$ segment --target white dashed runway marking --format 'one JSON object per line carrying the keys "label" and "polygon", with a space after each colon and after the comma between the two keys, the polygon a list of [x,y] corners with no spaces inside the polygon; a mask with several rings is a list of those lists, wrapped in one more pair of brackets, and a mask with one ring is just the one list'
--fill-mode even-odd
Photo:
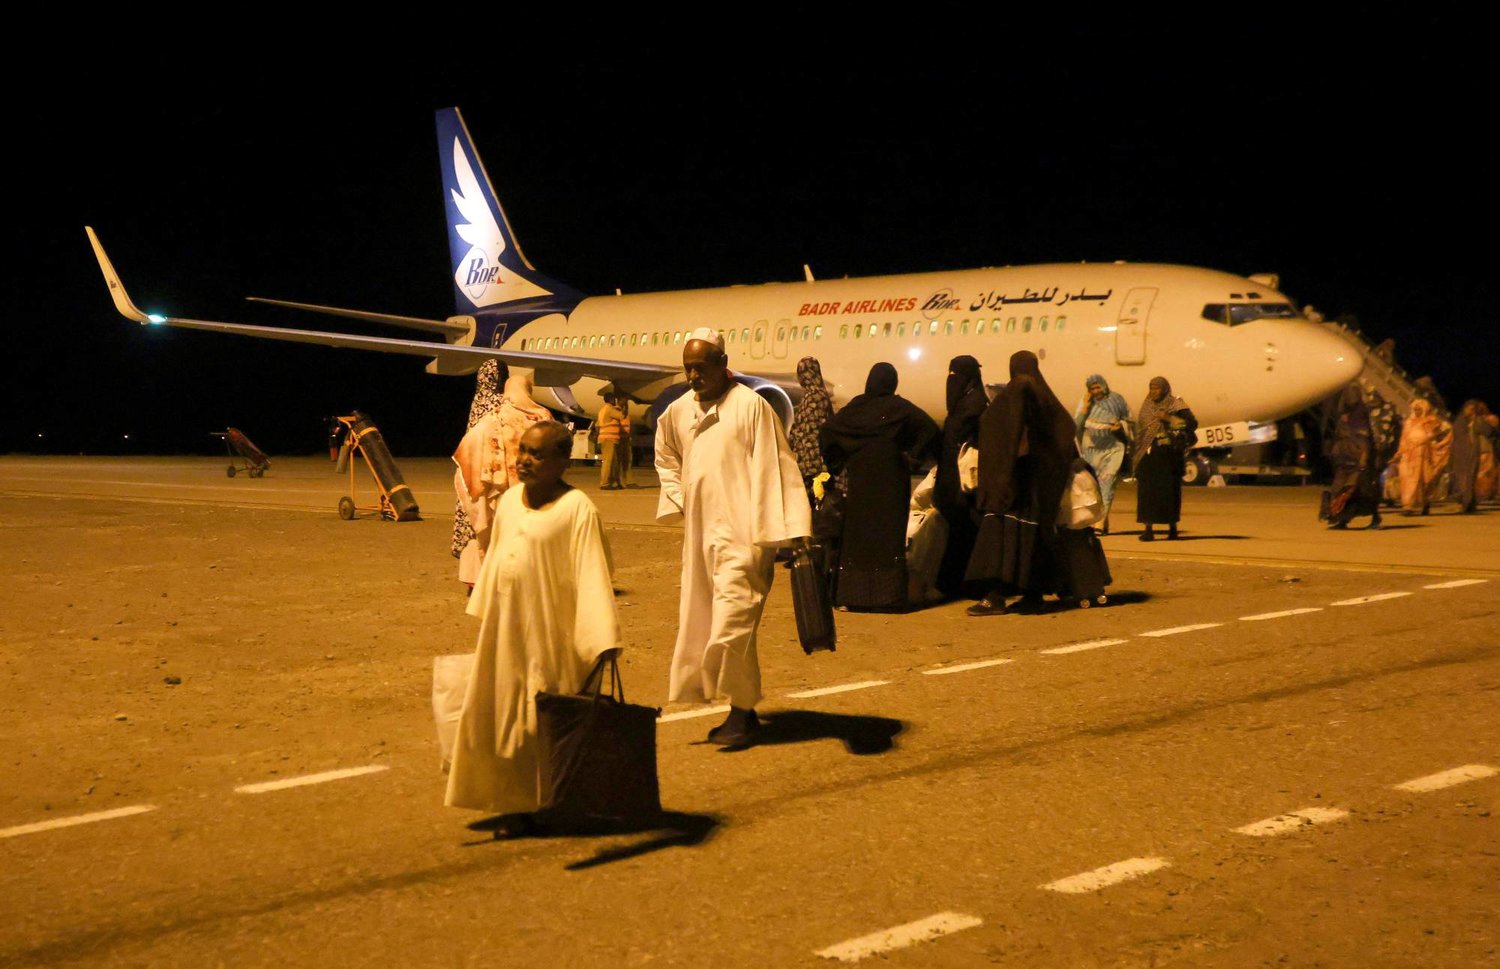
{"label": "white dashed runway marking", "polygon": [[1218,622],[1213,622],[1188,625],[1144,632],[1138,634],[1144,637],[1157,638],[1218,627],[1223,624]]}
{"label": "white dashed runway marking", "polygon": [[1442,789],[1466,782],[1487,778],[1500,774],[1500,770],[1484,765],[1472,764],[1455,768],[1435,774],[1417,778],[1394,786],[1396,790],[1415,793],[1424,793]]}
{"label": "white dashed runway marking", "polygon": [[944,912],[924,919],[843,942],[815,952],[816,956],[847,962],[856,962],[864,958],[932,940],[983,924],[983,920],[977,917],[951,912]]}
{"label": "white dashed runway marking", "polygon": [[1171,862],[1159,857],[1140,857],[1126,860],[1042,885],[1041,889],[1070,894],[1081,894],[1096,891],[1109,886],[1137,878],[1169,866]]}
{"label": "white dashed runway marking", "polygon": [[1483,584],[1489,580],[1484,579],[1461,579],[1446,582],[1426,585],[1422,588],[1431,590],[1448,589]]}
{"label": "white dashed runway marking", "polygon": [[1040,650],[1041,654],[1054,655],[1060,655],[1084,651],[1122,644],[1129,641],[1125,639],[1103,639],[1073,644],[1056,648]]}
{"label": "white dashed runway marking", "polygon": [[1340,809],[1309,807],[1233,829],[1235,833],[1258,837],[1276,836],[1298,830],[1308,826],[1336,821],[1347,816],[1348,812]]}
{"label": "white dashed runway marking", "polygon": [[240,786],[235,788],[237,793],[255,794],[322,783],[385,771],[389,768],[384,765],[372,765],[368,766],[335,770],[269,782],[265,782]]}
{"label": "white dashed runway marking", "polygon": [[658,718],[658,722],[668,722],[729,713],[730,705],[719,705],[710,707],[679,712],[663,715]]}
{"label": "white dashed runway marking", "polygon": [[1015,660],[1007,658],[966,663],[934,669],[922,671],[924,675],[944,675],[1007,664]]}
{"label": "white dashed runway marking", "polygon": [[829,695],[887,685],[890,681],[880,680],[874,680],[816,689],[787,694],[787,698],[801,699]]}
{"label": "white dashed runway marking", "polygon": [[1363,604],[1410,596],[1414,593],[1402,591],[1352,598],[1331,603],[1332,606],[1346,606]]}
{"label": "white dashed runway marking", "polygon": [[0,839],[15,837],[23,835],[126,817],[146,813],[157,810],[155,805],[140,805],[61,818],[40,822],[0,829]]}
{"label": "white dashed runway marking", "polygon": [[1307,607],[1239,617],[1240,621],[1262,621],[1318,612],[1322,611],[1322,607]]}

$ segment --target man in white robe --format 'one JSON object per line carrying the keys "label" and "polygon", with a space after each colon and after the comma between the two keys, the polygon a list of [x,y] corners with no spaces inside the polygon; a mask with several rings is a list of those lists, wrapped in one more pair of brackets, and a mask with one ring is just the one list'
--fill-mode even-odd
{"label": "man in white robe", "polygon": [[684,523],[679,629],[671,668],[669,699],[704,702],[726,695],[732,708],[724,723],[710,731],[709,740],[730,747],[748,743],[758,723],[753,709],[762,698],[756,643],[758,622],[772,582],[776,551],[810,535],[810,507],[797,462],[773,409],[749,388],[732,381],[722,336],[708,327],[693,331],[683,350],[684,371],[691,390],[664,409],[657,426],[655,464],[661,484],[657,520]]}
{"label": "man in white robe", "polygon": [[499,499],[491,543],[466,610],[481,619],[472,672],[456,737],[445,799],[447,805],[516,816],[519,829],[529,827],[540,802],[535,695],[538,691],[576,693],[599,658],[620,645],[607,549],[597,509],[584,493],[560,481],[568,464],[572,438],[565,427],[550,421],[535,425],[520,438],[517,471],[522,487],[509,488]]}

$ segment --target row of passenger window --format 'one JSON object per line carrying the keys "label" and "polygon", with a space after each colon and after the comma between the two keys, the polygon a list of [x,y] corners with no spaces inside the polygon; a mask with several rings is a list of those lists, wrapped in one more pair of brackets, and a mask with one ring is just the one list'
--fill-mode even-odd
{"label": "row of passenger window", "polygon": [[[909,334],[913,337],[945,335],[981,335],[985,333],[1031,333],[1034,317],[1007,317],[1002,328],[1002,318],[952,321],[887,322],[883,324],[846,324],[840,326],[838,339],[868,339],[882,336],[904,338]],[[688,337],[689,331],[666,331],[625,334],[554,336],[523,339],[521,349],[536,351],[681,345]],[[778,343],[822,340],[823,325],[786,326],[778,325],[775,338]],[[1035,320],[1035,329],[1047,333],[1050,324],[1055,331],[1064,331],[1067,315],[1059,315],[1054,319],[1044,315]],[[723,330],[727,343],[750,345],[752,341],[752,328]],[[764,325],[757,325],[753,332],[753,342],[760,343],[766,336]]]}
{"label": "row of passenger window", "polygon": [[[1002,319],[998,318],[988,321],[984,319],[952,321],[920,321],[910,324],[910,336],[919,337],[925,333],[930,336],[945,335],[982,335],[986,333],[1030,333],[1033,329],[1034,318],[1030,316],[1005,318],[1002,329]],[[881,324],[871,324],[861,332],[862,324],[844,325],[840,328],[840,338],[874,338],[878,336],[904,338],[907,334],[907,324],[903,322],[887,323]],[[1045,333],[1050,327],[1059,332],[1065,330],[1067,315],[1060,315],[1054,318],[1043,316],[1035,319],[1035,329]]]}

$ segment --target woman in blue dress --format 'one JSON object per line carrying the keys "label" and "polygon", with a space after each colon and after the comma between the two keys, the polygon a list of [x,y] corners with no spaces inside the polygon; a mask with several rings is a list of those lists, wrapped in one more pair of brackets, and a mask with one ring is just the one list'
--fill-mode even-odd
{"label": "woman in blue dress", "polygon": [[1129,407],[1122,395],[1111,391],[1103,375],[1094,374],[1087,378],[1085,395],[1075,411],[1074,420],[1081,456],[1093,468],[1100,487],[1104,510],[1101,533],[1109,534],[1109,512],[1127,451],[1131,427]]}

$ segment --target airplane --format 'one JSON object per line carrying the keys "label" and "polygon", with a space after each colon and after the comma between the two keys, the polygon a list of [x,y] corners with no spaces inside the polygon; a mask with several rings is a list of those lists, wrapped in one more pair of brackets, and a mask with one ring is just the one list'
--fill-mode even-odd
{"label": "airplane", "polygon": [[687,390],[681,370],[683,343],[696,327],[711,326],[723,333],[735,378],[766,399],[788,425],[801,390],[794,371],[800,357],[815,356],[837,406],[861,391],[871,365],[885,360],[898,366],[901,394],[941,423],[948,361],[963,353],[978,358],[988,382],[1005,382],[1010,355],[1021,348],[1037,353],[1048,382],[1067,404],[1082,397],[1086,376],[1098,373],[1130,401],[1143,400],[1151,377],[1164,374],[1200,420],[1199,446],[1225,446],[1274,438],[1273,422],[1324,400],[1356,377],[1363,360],[1349,342],[1304,317],[1270,273],[1246,276],[1178,264],[1058,263],[820,280],[805,266],[803,281],[649,293],[587,296],[541,273],[524,255],[457,107],[437,111],[436,123],[457,313],[441,321],[250,296],[256,302],[423,331],[434,338],[407,339],[202,320],[145,313],[131,300],[92,228],[85,227],[117,310],[135,322],[426,357],[431,374],[469,374],[491,357],[534,373],[536,400],[563,415],[591,418],[583,402],[612,390],[659,411]]}

